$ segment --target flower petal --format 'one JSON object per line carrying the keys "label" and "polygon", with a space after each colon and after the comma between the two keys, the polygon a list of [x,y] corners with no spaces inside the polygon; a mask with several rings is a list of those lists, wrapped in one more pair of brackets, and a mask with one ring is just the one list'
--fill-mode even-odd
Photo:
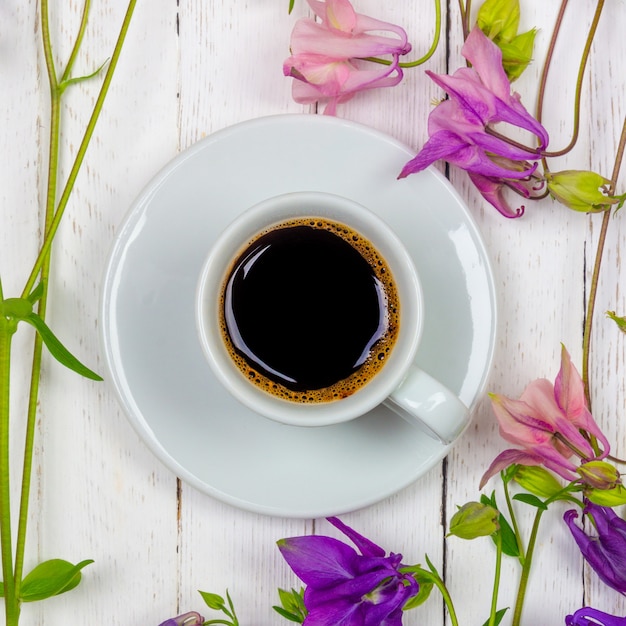
{"label": "flower petal", "polygon": [[300,579],[310,588],[317,589],[336,585],[354,577],[356,568],[355,564],[360,557],[353,548],[333,538],[320,536],[303,536],[279,540],[278,546],[281,553],[289,565]]}
{"label": "flower petal", "polygon": [[344,523],[338,517],[330,517],[326,520],[339,530],[350,539],[364,556],[371,556],[384,557],[385,553],[385,550]]}
{"label": "flower petal", "polygon": [[510,95],[510,83],[507,77],[502,64],[502,53],[499,47],[484,34],[476,24],[470,32],[461,50],[461,54],[468,60],[477,72],[485,86],[501,99],[506,100]]}

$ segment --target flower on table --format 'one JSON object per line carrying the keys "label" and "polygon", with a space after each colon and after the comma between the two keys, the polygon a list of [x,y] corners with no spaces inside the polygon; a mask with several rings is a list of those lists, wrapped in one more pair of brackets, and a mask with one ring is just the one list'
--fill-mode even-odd
{"label": "flower on table", "polygon": [[[535,380],[528,385],[518,401],[495,393],[491,395],[492,405],[499,424],[501,437],[510,442],[519,445],[521,449],[508,449],[498,455],[482,478],[480,488],[495,474],[512,464],[532,466],[541,464],[569,481],[578,480],[577,467],[570,458],[575,455],[584,461],[603,459],[609,452],[610,446],[587,407],[582,379],[574,366],[566,349],[562,346],[561,357],[561,367],[554,384],[545,379]],[[603,447],[598,453],[590,443],[590,437],[595,438]]]}
{"label": "flower on table", "polygon": [[626,626],[626,617],[621,617],[613,616],[590,607],[584,607],[575,612],[573,615],[566,616],[565,622],[566,626]]}
{"label": "flower on table", "polygon": [[[320,21],[308,18],[302,18],[296,22],[291,37],[291,55],[283,64],[284,75],[293,77],[293,97],[296,102],[306,104],[322,101],[328,102],[324,113],[334,115],[338,104],[348,100],[361,90],[397,85],[402,79],[403,73],[399,65],[399,57],[411,51],[406,32],[401,27],[356,13],[349,0],[306,0]],[[392,59],[390,65],[374,64],[360,60],[370,57],[379,57],[391,54]],[[392,33],[391,37],[379,33]]]}
{"label": "flower on table", "polygon": [[328,518],[329,522],[337,528],[351,540],[361,553],[348,545],[334,538],[323,536],[306,536],[283,539],[277,543],[284,558],[299,578],[307,585],[304,595],[304,603],[308,612],[303,624],[309,626],[402,626],[402,609],[408,600],[418,593],[419,587],[414,577],[402,572],[402,555],[391,553],[386,557],[383,549],[355,531],[336,518]]}
{"label": "flower on table", "polygon": [[158,626],[201,626],[205,620],[203,616],[196,612],[192,611],[167,620]]}
{"label": "flower on table", "polygon": [[[429,138],[418,154],[404,166],[398,178],[421,171],[437,160],[443,159],[465,170],[483,197],[506,217],[517,217],[523,214],[523,207],[514,210],[510,208],[502,192],[509,187],[525,197],[530,197],[532,182],[541,152],[548,144],[548,131],[523,107],[518,93],[511,93],[511,85],[503,68],[501,50],[476,25],[467,37],[461,52],[472,65],[457,70],[453,75],[440,75],[427,71],[432,80],[448,93],[449,99],[443,101],[431,112],[428,122]],[[494,133],[493,124],[502,123],[528,131],[537,138],[538,146],[534,149],[515,144]]]}
{"label": "flower on table", "polygon": [[[574,521],[578,516],[577,510],[568,510],[564,515],[564,519],[585,559],[604,583],[623,594],[626,594],[626,522],[617,515],[612,508],[600,506],[587,501],[584,510],[584,514],[594,527],[596,535],[587,535]],[[622,621],[617,623],[626,623]]]}

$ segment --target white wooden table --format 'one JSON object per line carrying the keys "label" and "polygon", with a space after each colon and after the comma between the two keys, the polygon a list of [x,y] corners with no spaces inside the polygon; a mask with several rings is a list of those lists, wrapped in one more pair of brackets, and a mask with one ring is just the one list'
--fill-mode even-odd
{"label": "white wooden table", "polygon": [[[45,358],[26,567],[46,558],[93,559],[78,590],[23,610],[23,624],[54,626],[76,621],[106,625],[155,624],[182,611],[204,609],[197,589],[222,593],[228,588],[236,603],[241,623],[258,626],[282,623],[270,607],[277,602],[276,588],[298,585],[274,545],[279,538],[329,529],[323,521],[273,518],[235,509],[190,487],[157,460],[128,423],[109,384],[88,382]],[[57,242],[54,256],[49,322],[71,350],[96,369],[103,369],[99,336],[100,280],[111,243],[129,206],[148,180],[180,151],[213,132],[240,121],[270,114],[313,111],[291,101],[291,81],[282,76],[291,27],[308,10],[302,0],[288,16],[286,0],[140,0],[114,80]],[[548,200],[528,204],[524,218],[507,221],[483,201],[463,173],[452,169],[451,180],[468,203],[492,258],[499,301],[497,346],[488,390],[516,397],[535,377],[555,378],[562,341],[580,366],[582,324],[601,217],[576,214]],[[403,553],[405,563],[422,563],[425,552],[444,574],[464,626],[477,626],[487,618],[493,568],[493,547],[487,539],[470,543],[445,536],[455,505],[478,499],[478,480],[495,455],[504,448],[487,399],[477,406],[472,425],[445,460],[414,484],[379,504],[343,516],[343,520],[387,549]],[[47,148],[47,90],[35,0],[5,0],[0,8],[0,269],[6,296],[19,295],[36,252]],[[574,151],[559,161],[559,168],[593,168],[610,177],[626,107],[626,0],[609,0],[604,10],[583,83],[581,136]],[[626,293],[621,265],[626,238],[622,214],[612,221],[601,276],[592,349],[593,413],[620,457],[626,456],[626,345],[603,311],[626,312]],[[540,532],[536,566],[531,579],[524,623],[553,626],[584,603],[625,616],[626,602],[615,592],[604,588],[584,564],[555,506]],[[426,119],[433,100],[443,95],[422,70],[453,71],[461,64],[458,6],[453,0],[445,13],[442,43],[426,66],[408,71],[400,87],[363,94],[339,108],[339,115],[380,130],[417,150],[426,139]],[[576,68],[596,3],[591,0],[571,1],[549,81],[544,121],[555,149],[570,141]],[[404,26],[418,56],[430,46],[435,4],[429,0],[399,1],[354,0],[359,11]],[[78,71],[90,72],[111,54],[125,7],[121,0],[95,0]],[[527,107],[533,111],[539,74],[559,2],[522,0],[522,29],[538,26],[536,61],[516,85]],[[63,112],[63,165],[66,172],[99,85],[95,80],[70,90]],[[52,2],[51,21],[56,54],[65,60],[80,17],[80,1]],[[442,602],[435,594],[425,606],[405,616],[405,624],[444,625]],[[518,569],[508,562],[504,570],[500,606],[513,606]],[[17,362],[14,383],[15,414],[24,410],[27,370]],[[25,332],[19,335],[15,353],[26,351],[30,336]],[[15,423],[14,449],[23,434]],[[626,187],[624,167],[618,188]]]}

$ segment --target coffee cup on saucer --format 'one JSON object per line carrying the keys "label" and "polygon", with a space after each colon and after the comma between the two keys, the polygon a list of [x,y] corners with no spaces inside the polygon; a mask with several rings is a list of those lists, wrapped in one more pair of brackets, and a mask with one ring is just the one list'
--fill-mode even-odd
{"label": "coffee cup on saucer", "polygon": [[239,401],[262,416],[293,426],[328,426],[356,419],[382,404],[445,444],[455,441],[470,421],[469,410],[456,395],[414,363],[422,332],[425,305],[417,268],[398,237],[381,218],[357,202],[329,193],[303,191],[267,198],[239,215],[218,237],[203,265],[196,290],[196,321],[200,343],[215,376]]}

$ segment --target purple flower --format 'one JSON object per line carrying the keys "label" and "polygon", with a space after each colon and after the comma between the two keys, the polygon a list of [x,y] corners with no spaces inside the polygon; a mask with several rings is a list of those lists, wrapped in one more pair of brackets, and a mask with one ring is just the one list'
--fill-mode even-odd
{"label": "purple flower", "polygon": [[334,538],[323,536],[304,536],[279,540],[278,546],[284,558],[299,578],[307,585],[304,596],[304,602],[308,612],[303,626],[402,626],[402,609],[408,600],[418,593],[419,585],[413,577],[400,571],[402,555],[392,553],[387,557],[384,550],[346,525],[337,518],[328,518],[329,522],[346,535],[359,548],[360,554],[350,546]]}
{"label": "purple flower", "polygon": [[564,518],[583,556],[605,584],[622,593],[626,594],[626,521],[617,516],[611,508],[597,505],[587,502],[583,513],[588,517],[595,527],[598,536],[589,536],[573,522],[579,516],[575,510],[569,510],[564,514]]}
{"label": "purple flower", "polygon": [[[537,160],[548,143],[548,134],[542,125],[530,115],[521,103],[519,95],[511,92],[510,84],[502,65],[502,51],[476,26],[468,36],[461,53],[473,66],[459,69],[452,75],[427,74],[448,93],[449,98],[438,105],[429,116],[428,125],[429,139],[418,154],[404,166],[399,178],[422,170],[439,159],[443,159],[467,171],[471,179],[485,199],[507,217],[516,217],[522,214],[523,208],[513,211],[507,204],[502,194],[503,187],[509,187],[526,197],[530,196],[529,184],[537,166]],[[491,124],[502,123],[529,131],[537,138],[538,148],[530,149],[515,145],[493,134]]]}
{"label": "purple flower", "polygon": [[205,620],[203,616],[196,612],[192,611],[167,620],[158,626],[199,626],[203,624]]}
{"label": "purple flower", "polygon": [[[568,615],[565,620],[566,626],[626,626],[626,617],[619,617],[610,615],[590,607],[586,607],[578,610],[572,615]],[[586,618],[591,617],[593,621]]]}

